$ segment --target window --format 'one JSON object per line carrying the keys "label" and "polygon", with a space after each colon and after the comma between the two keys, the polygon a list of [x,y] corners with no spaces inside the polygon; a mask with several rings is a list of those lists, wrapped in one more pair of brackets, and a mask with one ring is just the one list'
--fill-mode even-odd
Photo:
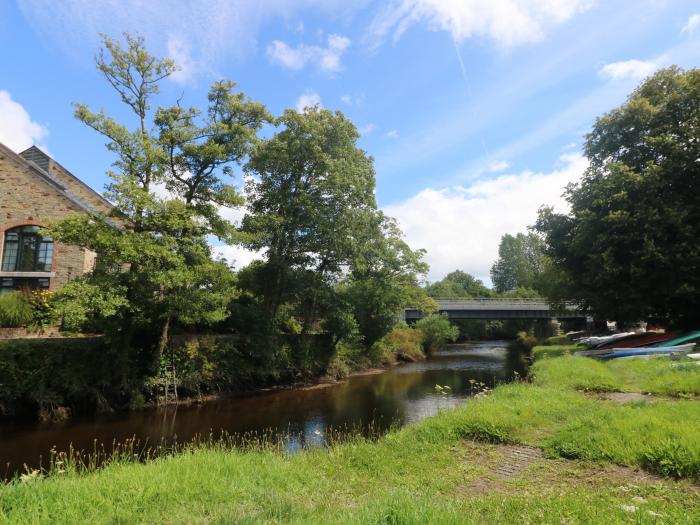
{"label": "window", "polygon": [[15,290],[21,290],[25,291],[32,290],[49,290],[49,278],[0,278],[0,296]]}
{"label": "window", "polygon": [[51,271],[53,243],[52,239],[44,237],[40,232],[40,228],[36,226],[22,226],[5,232],[5,237],[2,262],[2,271],[9,272],[47,272]]}

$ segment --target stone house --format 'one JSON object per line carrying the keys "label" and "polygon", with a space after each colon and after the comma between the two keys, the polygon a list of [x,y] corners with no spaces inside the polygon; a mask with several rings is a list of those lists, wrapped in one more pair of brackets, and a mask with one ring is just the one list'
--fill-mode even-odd
{"label": "stone house", "polygon": [[78,247],[54,243],[52,239],[46,236],[42,228],[50,222],[61,219],[72,213],[107,213],[111,207],[110,203],[45,153],[35,146],[18,154],[0,142],[0,295],[16,289],[42,289],[55,290],[69,280],[92,270],[96,259],[95,253]]}

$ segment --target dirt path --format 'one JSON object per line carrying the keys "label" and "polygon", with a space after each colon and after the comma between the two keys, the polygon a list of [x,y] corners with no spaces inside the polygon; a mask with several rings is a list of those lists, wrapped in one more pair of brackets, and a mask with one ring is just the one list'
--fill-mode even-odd
{"label": "dirt path", "polygon": [[459,492],[466,497],[475,497],[489,493],[532,495],[567,492],[583,486],[604,491],[618,491],[635,490],[641,487],[661,484],[671,486],[700,496],[700,486],[688,481],[676,481],[651,474],[640,469],[615,465],[591,463],[554,458],[546,458],[540,448],[517,445],[494,445],[468,441],[464,443],[461,453],[463,464],[468,465],[465,483]]}

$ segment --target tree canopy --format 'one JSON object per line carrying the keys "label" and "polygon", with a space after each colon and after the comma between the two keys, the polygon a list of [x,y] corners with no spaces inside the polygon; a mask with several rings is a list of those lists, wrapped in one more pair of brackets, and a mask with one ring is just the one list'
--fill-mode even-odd
{"label": "tree canopy", "polygon": [[700,70],[683,71],[675,66],[659,71],[640,85],[620,107],[599,118],[586,138],[585,152],[590,164],[580,183],[569,186],[565,195],[572,208],[569,214],[558,214],[547,208],[542,209],[536,227],[545,237],[547,253],[559,269],[565,273],[571,295],[598,314],[622,321],[630,321],[651,317],[687,325],[700,324],[700,155]]}
{"label": "tree canopy", "polygon": [[544,244],[541,238],[533,232],[527,234],[519,233],[515,235],[507,234],[502,236],[499,246],[499,258],[494,263],[491,269],[491,276],[495,291],[503,293],[520,288],[536,289],[538,285],[538,279],[544,269]]}

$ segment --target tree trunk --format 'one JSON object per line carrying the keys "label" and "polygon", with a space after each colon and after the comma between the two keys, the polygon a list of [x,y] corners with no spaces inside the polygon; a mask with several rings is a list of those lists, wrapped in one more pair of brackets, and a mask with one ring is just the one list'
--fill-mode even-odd
{"label": "tree trunk", "polygon": [[167,314],[163,324],[158,346],[158,357],[162,356],[167,346],[168,342],[170,322],[171,320],[171,315]]}

